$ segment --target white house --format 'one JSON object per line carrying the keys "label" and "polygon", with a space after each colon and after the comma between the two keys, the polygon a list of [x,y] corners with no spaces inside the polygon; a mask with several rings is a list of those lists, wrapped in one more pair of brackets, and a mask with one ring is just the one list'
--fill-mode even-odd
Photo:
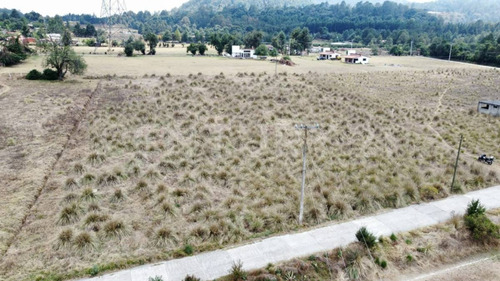
{"label": "white house", "polygon": [[255,54],[255,50],[253,49],[241,49],[240,46],[234,45],[232,47],[232,57],[235,58],[257,58],[257,56]]}
{"label": "white house", "polygon": [[354,49],[348,49],[350,50],[346,50],[346,55],[348,56],[356,54],[358,52]]}
{"label": "white house", "polygon": [[49,40],[49,41],[58,42],[61,40],[61,34],[53,33],[49,33],[51,34],[47,34],[47,36]]}
{"label": "white house", "polygon": [[324,48],[320,47],[311,47],[310,50],[311,53],[318,53],[322,52],[322,49]]}
{"label": "white house", "polygon": [[327,51],[329,52],[323,52],[319,54],[318,60],[332,60],[339,59],[341,55],[339,53],[333,52]]}
{"label": "white house", "polygon": [[500,101],[480,101],[478,104],[478,105],[477,109],[479,113],[488,114],[494,116],[500,116]]}
{"label": "white house", "polygon": [[354,55],[349,55],[344,57],[344,61],[345,63],[360,64],[365,64],[369,63],[369,58],[361,55],[362,54],[352,54]]}

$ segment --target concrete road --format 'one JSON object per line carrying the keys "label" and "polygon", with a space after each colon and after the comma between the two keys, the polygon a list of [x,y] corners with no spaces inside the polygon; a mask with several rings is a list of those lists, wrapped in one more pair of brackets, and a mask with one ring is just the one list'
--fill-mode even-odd
{"label": "concrete road", "polygon": [[327,251],[344,246],[356,241],[355,234],[359,228],[364,226],[377,237],[381,235],[387,236],[393,233],[404,232],[440,223],[445,221],[455,214],[463,214],[468,203],[474,199],[479,199],[484,206],[488,209],[500,208],[500,185],[462,195],[456,195],[439,201],[415,205],[377,215],[362,218],[352,221],[328,226],[299,233],[277,236],[242,246],[209,252],[185,258],[152,264],[121,271],[90,279],[85,279],[81,281],[148,281],[149,277],[161,276],[164,281],[176,281],[183,280],[186,275],[194,275],[203,280],[211,280],[228,274],[234,262],[241,261],[245,270],[249,270],[264,267],[270,263],[276,263],[321,252]]}

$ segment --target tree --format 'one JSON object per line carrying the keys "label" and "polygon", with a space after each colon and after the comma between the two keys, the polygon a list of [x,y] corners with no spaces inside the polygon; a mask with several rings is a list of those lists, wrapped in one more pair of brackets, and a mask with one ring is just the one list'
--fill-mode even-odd
{"label": "tree", "polygon": [[184,31],[182,34],[181,41],[184,42],[189,42],[189,35],[187,31]]}
{"label": "tree", "polygon": [[216,50],[219,56],[220,55],[221,55],[225,48],[228,43],[232,41],[232,37],[230,34],[226,33],[215,32],[210,35],[210,43]]}
{"label": "tree", "polygon": [[391,54],[396,56],[400,56],[403,55],[403,48],[399,45],[394,45],[389,52]]}
{"label": "tree", "polygon": [[88,24],[85,29],[85,36],[88,37],[93,37],[95,36],[97,32],[95,27],[91,24]]}
{"label": "tree", "polygon": [[180,29],[176,29],[176,30],[173,35],[173,40],[176,41],[181,41],[181,34],[179,30]]}
{"label": "tree", "polygon": [[158,38],[155,34],[151,33],[149,33],[145,35],[144,38],[148,43],[150,50],[148,54],[153,55],[156,53],[155,48],[158,43]]}
{"label": "tree", "polygon": [[277,49],[275,48],[274,48],[270,50],[269,55],[273,57],[277,57],[278,55]]}
{"label": "tree", "polygon": [[282,31],[280,31],[277,36],[273,37],[272,40],[272,44],[275,49],[281,53],[283,53],[285,49],[286,45],[286,36],[284,32]]}
{"label": "tree", "polygon": [[57,15],[53,18],[51,18],[48,20],[48,24],[47,29],[48,33],[63,33],[65,29],[63,21],[61,17]]}
{"label": "tree", "polygon": [[62,37],[61,41],[64,46],[70,46],[72,42],[72,40],[71,33],[67,30],[65,30]]}
{"label": "tree", "polygon": [[55,43],[50,43],[47,48],[48,54],[44,62],[44,66],[51,67],[55,69],[58,75],[59,80],[63,80],[65,75],[68,71],[73,74],[78,75],[83,74],[87,67],[87,65],[82,57],[77,55],[73,49],[69,46],[59,45]]}
{"label": "tree", "polygon": [[267,56],[268,54],[268,49],[266,45],[262,44],[258,46],[255,51],[255,55],[260,56]]}
{"label": "tree", "polygon": [[129,44],[131,43],[125,45],[124,51],[127,57],[129,57],[133,56],[133,53],[134,49],[133,44]]}
{"label": "tree", "polygon": [[260,44],[262,40],[263,36],[263,33],[259,31],[254,31],[247,34],[244,39],[245,46],[249,48],[257,48]]}
{"label": "tree", "polygon": [[19,37],[15,38],[11,38],[4,47],[0,45],[0,65],[9,66],[17,64],[21,62],[26,59],[31,52],[31,50],[19,42]]}
{"label": "tree", "polygon": [[208,49],[206,45],[202,43],[198,44],[198,50],[200,54],[200,55],[204,55],[205,53]]}
{"label": "tree", "polygon": [[300,53],[301,52],[308,49],[311,45],[312,41],[312,36],[311,36],[308,28],[304,27],[303,29],[297,28],[294,29],[291,34],[291,49],[295,50],[295,51]]}
{"label": "tree", "polygon": [[30,32],[30,29],[29,28],[25,23],[22,27],[22,28],[21,32],[23,36],[28,37]]}
{"label": "tree", "polygon": [[165,31],[162,37],[162,41],[165,42],[171,41],[172,39],[172,34],[171,30],[166,30],[168,31]]}
{"label": "tree", "polygon": [[191,55],[196,55],[196,53],[199,49],[199,48],[198,44],[194,43],[191,43],[187,48],[187,52],[191,52],[193,54]]}

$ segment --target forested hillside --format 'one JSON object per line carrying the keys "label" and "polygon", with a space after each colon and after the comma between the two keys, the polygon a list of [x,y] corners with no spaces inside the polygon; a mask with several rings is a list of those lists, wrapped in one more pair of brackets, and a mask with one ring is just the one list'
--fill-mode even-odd
{"label": "forested hillside", "polygon": [[453,22],[471,22],[481,20],[488,22],[500,22],[500,1],[496,0],[439,0],[434,2],[412,4],[412,7],[426,9],[432,11],[441,12],[445,13],[443,17]]}
{"label": "forested hillside", "polygon": [[[178,9],[154,14],[147,12],[127,12],[126,18],[130,27],[138,30],[140,34],[156,33],[162,41],[181,41],[186,43],[207,42],[219,46],[220,51],[231,49],[224,45],[237,44],[256,46],[262,42],[273,43],[279,51],[291,39],[295,42],[302,41],[295,50],[299,52],[311,45],[310,39],[322,40],[323,45],[336,41],[348,41],[359,47],[370,47],[376,55],[380,49],[384,49],[395,55],[417,54],[447,59],[450,54],[452,59],[479,63],[500,65],[500,23],[487,23],[483,21],[477,21],[470,23],[451,23],[422,9],[387,1],[382,4],[373,4],[369,2],[359,2],[352,6],[342,2],[338,4],[329,4],[325,3],[300,6],[278,6],[280,1],[257,1],[261,6],[253,5],[249,6],[238,0],[227,1],[203,0],[198,2],[190,1]],[[95,37],[99,41],[104,41],[104,35],[96,30],[93,25],[106,22],[103,19],[88,15],[68,15],[61,17],[45,18],[34,12],[24,15],[13,11],[1,14],[0,27],[9,30],[22,30],[23,34],[43,37],[44,33],[56,32],[61,33],[68,27],[77,36]],[[30,31],[27,27],[31,22],[37,31]],[[301,0],[292,2],[300,5]],[[226,4],[217,6],[217,2]],[[268,3],[265,8],[262,3]]]}

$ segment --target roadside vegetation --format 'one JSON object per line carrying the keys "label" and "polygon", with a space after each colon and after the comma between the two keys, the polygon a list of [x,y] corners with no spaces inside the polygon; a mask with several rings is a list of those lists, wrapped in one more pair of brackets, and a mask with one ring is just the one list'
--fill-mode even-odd
{"label": "roadside vegetation", "polygon": [[[397,277],[410,273],[424,272],[431,269],[482,253],[490,253],[498,255],[500,250],[500,239],[497,225],[491,222],[490,217],[498,221],[500,214],[498,210],[494,210],[487,214],[482,210],[479,201],[474,201],[469,204],[466,215],[462,218],[457,215],[445,223],[405,233],[393,234],[388,237],[383,236],[376,238],[365,228],[361,228],[356,235],[359,242],[351,244],[346,247],[278,264],[270,264],[265,268],[248,272],[242,272],[240,267],[233,266],[228,275],[217,280],[223,281],[230,281],[247,280],[251,281],[264,280],[286,281],[293,280],[401,280]],[[475,222],[486,221],[496,226],[496,233],[478,240],[475,230],[471,230],[469,224],[472,215]]]}

